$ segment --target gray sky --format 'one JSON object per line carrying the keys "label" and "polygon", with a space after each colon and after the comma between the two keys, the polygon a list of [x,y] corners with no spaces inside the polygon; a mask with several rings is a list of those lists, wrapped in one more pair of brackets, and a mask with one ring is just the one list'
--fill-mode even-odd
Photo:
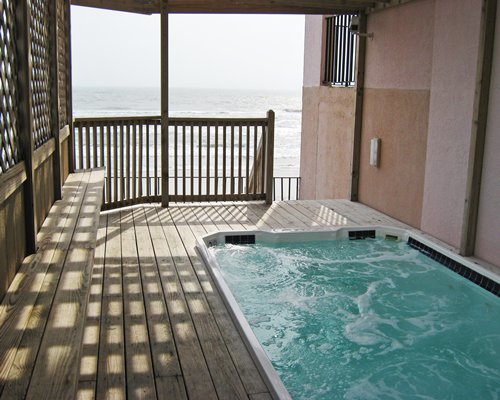
{"label": "gray sky", "polygon": [[[283,89],[299,90],[302,86],[304,33],[304,16],[233,15],[170,15],[170,87]],[[72,6],[72,26],[73,82],[75,86],[125,86],[158,87],[160,80],[160,20],[158,16],[145,16]]]}

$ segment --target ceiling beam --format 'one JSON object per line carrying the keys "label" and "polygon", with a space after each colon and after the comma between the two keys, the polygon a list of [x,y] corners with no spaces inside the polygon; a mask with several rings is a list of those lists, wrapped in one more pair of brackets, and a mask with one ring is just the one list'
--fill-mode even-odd
{"label": "ceiling beam", "polygon": [[374,6],[368,7],[366,11],[368,13],[374,12],[401,5],[409,2],[414,0],[380,0],[376,1]]}
{"label": "ceiling beam", "polygon": [[94,8],[110,10],[127,12],[141,14],[148,14],[159,13],[159,4],[158,0],[71,0],[72,5],[82,6]]}
{"label": "ceiling beam", "polygon": [[[369,0],[245,0],[168,0],[168,13],[241,13],[276,14],[326,14],[356,12],[377,7],[381,1]],[[72,0],[72,4],[90,7],[136,13],[145,14],[160,13],[160,0]]]}

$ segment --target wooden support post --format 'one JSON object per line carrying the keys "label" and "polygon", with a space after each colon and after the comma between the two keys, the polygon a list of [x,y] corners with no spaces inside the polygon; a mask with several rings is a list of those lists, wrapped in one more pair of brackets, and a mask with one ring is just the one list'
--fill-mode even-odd
{"label": "wooden support post", "polygon": [[460,252],[462,256],[470,256],[474,255],[477,227],[482,173],[488,114],[488,109],[492,68],[497,6],[497,0],[483,0],[481,20],[480,36],[476,82],[470,149],[469,155],[466,194]]}
{"label": "wooden support post", "polygon": [[265,182],[266,196],[266,204],[272,204],[273,198],[273,189],[274,167],[274,136],[275,114],[273,110],[269,110],[267,114],[268,123],[267,128],[267,135],[266,139],[267,143],[266,147],[267,151],[266,158],[266,178]]}
{"label": "wooden support post", "polygon": [[66,40],[65,47],[66,51],[65,52],[66,58],[65,62],[66,68],[66,106],[67,118],[70,130],[70,137],[68,141],[69,154],[68,155],[70,172],[75,172],[75,158],[74,153],[75,149],[74,138],[73,115],[72,90],[72,74],[71,51],[71,1],[64,1],[65,13],[65,36]]}
{"label": "wooden support post", "polygon": [[54,200],[58,200],[62,198],[62,184],[61,149],[59,135],[60,128],[59,113],[59,98],[58,77],[59,67],[58,63],[57,12],[57,0],[50,0],[49,7],[49,42],[50,62],[51,66],[50,71],[50,102],[51,119],[50,123],[52,134],[55,140],[55,150],[52,156],[53,162],[53,173],[54,195]]}
{"label": "wooden support post", "polygon": [[24,186],[26,241],[26,251],[30,254],[36,252],[37,246],[35,212],[35,198],[33,157],[34,149],[32,107],[32,92],[30,84],[31,68],[30,20],[30,10],[28,2],[24,0],[18,3],[15,8],[16,15],[17,35],[16,39],[18,64],[18,73],[19,117],[18,122],[20,147],[26,167],[26,180]]}
{"label": "wooden support post", "polygon": [[[355,104],[355,116],[353,138],[352,172],[351,179],[351,193],[350,197],[351,201],[358,201],[359,185],[360,160],[361,146],[362,119],[363,111],[364,83],[365,68],[366,36],[358,36],[358,44],[356,60],[356,80],[355,91],[356,95]],[[365,14],[360,14],[360,32],[366,33],[367,22],[367,18]]]}
{"label": "wooden support post", "polygon": [[161,5],[161,160],[162,182],[162,207],[168,207],[169,203],[169,153],[168,155],[169,144],[168,133],[169,127],[168,114],[169,116],[168,105],[168,91],[169,87],[168,76],[169,71],[168,68],[168,58],[169,47],[168,42],[169,38],[168,31],[168,0],[162,0]]}

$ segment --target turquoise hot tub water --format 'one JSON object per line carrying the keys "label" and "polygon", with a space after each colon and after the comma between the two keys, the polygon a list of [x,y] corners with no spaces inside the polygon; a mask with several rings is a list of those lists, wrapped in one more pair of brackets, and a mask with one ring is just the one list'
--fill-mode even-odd
{"label": "turquoise hot tub water", "polygon": [[260,243],[249,245],[219,245],[208,248],[240,308],[293,399],[500,399],[500,299],[411,248],[403,241],[389,241],[377,238],[361,240],[341,240],[286,243]]}

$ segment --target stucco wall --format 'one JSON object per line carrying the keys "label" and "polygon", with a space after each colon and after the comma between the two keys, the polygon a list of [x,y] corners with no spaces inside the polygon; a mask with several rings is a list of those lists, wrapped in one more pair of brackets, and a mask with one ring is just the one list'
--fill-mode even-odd
{"label": "stucco wall", "polygon": [[[382,12],[371,14],[368,19],[368,32],[374,32],[374,39],[367,42],[364,101],[362,123],[359,191],[359,200],[368,205],[415,227],[420,227],[424,183],[432,60],[434,0],[419,0]],[[381,138],[381,161],[379,167],[369,166],[370,140],[376,137]]]}
{"label": "stucco wall", "polygon": [[[491,86],[490,87],[490,97],[483,168],[479,209],[478,227],[476,241],[476,255],[481,258],[500,267],[500,250],[499,248],[500,240],[500,158],[499,154],[500,150],[500,109],[500,39],[496,39],[495,43]],[[498,7],[496,25],[497,38],[499,38],[500,32],[500,7]]]}
{"label": "stucco wall", "polygon": [[321,86],[322,71],[323,33],[323,16],[306,16],[305,31],[305,51],[301,149],[301,187],[300,198],[305,199],[350,198],[350,183],[351,179],[355,91],[351,88],[342,88]]}
{"label": "stucco wall", "polygon": [[351,88],[318,86],[303,89],[303,104],[301,158],[301,199],[311,199],[349,198],[352,166],[354,115],[355,91]]}
{"label": "stucco wall", "polygon": [[320,86],[321,78],[322,55],[323,43],[322,45],[323,31],[323,16],[319,15],[307,15],[305,18],[305,29],[304,52],[304,72],[303,87],[315,87]]}
{"label": "stucco wall", "polygon": [[[412,226],[419,227],[421,218],[424,180],[428,114],[429,104],[429,90],[416,91],[392,89],[365,89],[363,128],[359,189],[359,198],[361,202],[368,205]],[[370,140],[373,136],[381,139],[381,157],[379,167],[369,166],[370,148]]]}
{"label": "stucco wall", "polygon": [[434,38],[429,123],[422,221],[421,229],[455,247],[459,247],[461,240],[466,192],[466,184],[473,116],[473,110],[478,54],[481,7],[481,0],[438,0],[435,5],[434,28]]}

